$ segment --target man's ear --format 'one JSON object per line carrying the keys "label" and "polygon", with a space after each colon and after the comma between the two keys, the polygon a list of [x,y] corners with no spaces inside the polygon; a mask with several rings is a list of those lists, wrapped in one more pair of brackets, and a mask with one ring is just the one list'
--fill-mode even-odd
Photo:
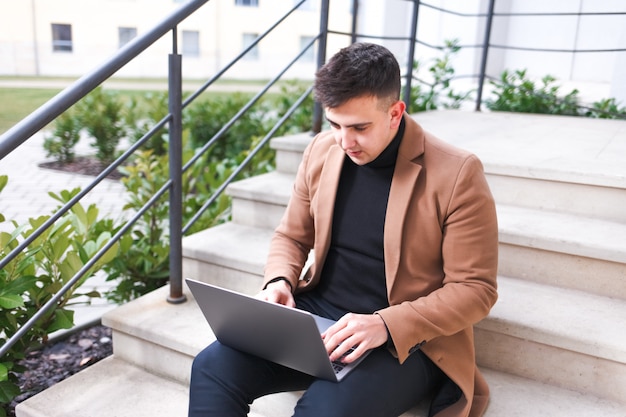
{"label": "man's ear", "polygon": [[401,120],[406,108],[406,104],[402,100],[398,100],[390,106],[389,113],[391,117],[391,128],[394,129],[399,127]]}

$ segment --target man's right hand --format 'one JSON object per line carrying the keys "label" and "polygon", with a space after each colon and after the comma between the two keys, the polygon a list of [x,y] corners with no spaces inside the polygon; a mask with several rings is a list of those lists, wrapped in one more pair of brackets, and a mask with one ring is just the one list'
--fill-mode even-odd
{"label": "man's right hand", "polygon": [[295,307],[295,301],[292,293],[291,288],[287,281],[283,280],[278,280],[267,285],[266,288],[257,294],[256,297],[262,300],[280,304],[290,307]]}

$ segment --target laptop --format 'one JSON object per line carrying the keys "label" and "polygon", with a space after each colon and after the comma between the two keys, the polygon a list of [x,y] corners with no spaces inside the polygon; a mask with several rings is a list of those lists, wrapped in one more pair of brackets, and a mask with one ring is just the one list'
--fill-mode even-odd
{"label": "laptop", "polygon": [[334,321],[304,311],[265,301],[224,288],[187,278],[186,282],[217,339],[223,344],[236,349],[326,380],[341,381],[368,355],[369,350],[356,361],[345,365],[339,361],[331,362],[324,346],[321,335]]}

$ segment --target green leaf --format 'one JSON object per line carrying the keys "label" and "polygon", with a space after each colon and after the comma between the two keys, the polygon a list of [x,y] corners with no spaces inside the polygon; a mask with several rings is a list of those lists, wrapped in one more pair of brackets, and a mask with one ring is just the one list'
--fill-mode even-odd
{"label": "green leaf", "polygon": [[51,324],[47,329],[48,334],[58,330],[65,329],[69,329],[73,327],[73,320],[74,312],[71,310],[67,310],[57,309],[54,313],[54,318]]}
{"label": "green leaf", "polygon": [[20,295],[14,294],[2,294],[0,297],[0,307],[7,309],[11,309],[24,306],[24,301]]}
{"label": "green leaf", "polygon": [[31,288],[36,282],[37,278],[31,275],[26,276],[21,276],[14,280],[7,283],[4,287],[0,289],[0,294],[21,294],[25,292]]}
{"label": "green leaf", "polygon": [[0,175],[0,191],[2,191],[8,182],[8,176],[6,175]]}
{"label": "green leaf", "polygon": [[[11,382],[7,381],[0,381],[0,403],[10,403],[16,396],[20,394],[19,387],[15,384]],[[0,410],[4,410],[1,407]]]}
{"label": "green leaf", "polygon": [[8,368],[2,363],[0,363],[0,381],[6,381],[8,378]]}

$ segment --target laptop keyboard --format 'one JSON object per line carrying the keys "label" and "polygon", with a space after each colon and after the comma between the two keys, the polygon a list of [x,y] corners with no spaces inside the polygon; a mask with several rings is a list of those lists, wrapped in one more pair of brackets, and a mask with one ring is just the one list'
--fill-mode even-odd
{"label": "laptop keyboard", "polygon": [[348,355],[354,351],[355,347],[352,347],[347,351],[339,358],[336,360],[332,362],[332,366],[335,373],[336,374],[338,374],[347,364],[343,363],[342,360],[344,357]]}

